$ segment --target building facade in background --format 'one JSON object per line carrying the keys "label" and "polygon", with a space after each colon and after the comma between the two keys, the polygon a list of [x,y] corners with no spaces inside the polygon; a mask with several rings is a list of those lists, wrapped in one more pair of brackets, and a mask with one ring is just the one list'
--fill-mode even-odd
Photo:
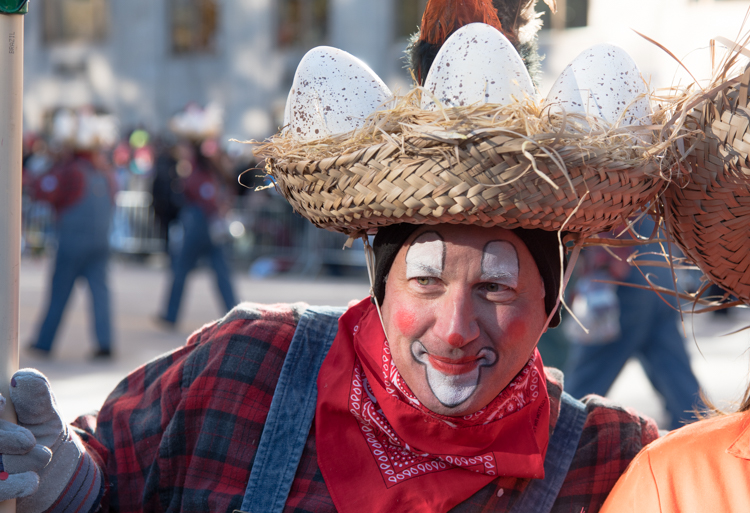
{"label": "building facade in background", "polygon": [[[57,108],[87,105],[117,115],[125,132],[139,126],[155,132],[165,131],[170,117],[190,103],[218,103],[225,111],[224,141],[266,138],[277,130],[282,121],[284,105],[298,61],[313,46],[328,45],[346,50],[368,63],[394,91],[406,91],[411,85],[402,58],[408,35],[417,29],[426,0],[120,0],[39,0],[33,3],[26,18],[24,114],[26,131],[43,132]],[[542,96],[569,61],[590,45],[608,41],[629,50],[653,88],[670,86],[675,78],[676,62],[636,34],[632,28],[662,43],[680,58],[695,57],[698,78],[706,78],[706,55],[689,51],[707,47],[712,36],[738,37],[749,2],[739,0],[558,0],[559,15],[544,14],[545,28],[540,37],[540,49],[545,56]]]}

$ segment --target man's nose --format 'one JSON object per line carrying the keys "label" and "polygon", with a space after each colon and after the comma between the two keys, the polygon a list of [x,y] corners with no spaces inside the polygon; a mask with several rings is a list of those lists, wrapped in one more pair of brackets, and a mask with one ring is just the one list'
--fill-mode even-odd
{"label": "man's nose", "polygon": [[453,291],[441,298],[441,303],[434,327],[435,335],[455,348],[460,348],[474,340],[479,336],[479,329],[475,309],[471,299],[471,294],[467,291]]}

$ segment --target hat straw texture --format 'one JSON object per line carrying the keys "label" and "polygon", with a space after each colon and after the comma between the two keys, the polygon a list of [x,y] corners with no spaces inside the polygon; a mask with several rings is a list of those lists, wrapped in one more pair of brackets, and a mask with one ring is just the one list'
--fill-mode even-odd
{"label": "hat straw texture", "polygon": [[700,268],[709,279],[750,305],[750,187],[750,110],[748,106],[748,86],[750,82],[750,67],[741,76],[724,82],[711,90],[711,96],[690,111],[685,122],[686,133],[685,146],[692,149],[664,194],[664,214],[669,232],[683,252]]}
{"label": "hat straw texture", "polygon": [[410,107],[408,99],[395,109],[377,113],[361,131],[306,149],[290,140],[291,134],[283,134],[256,150],[256,155],[266,159],[266,170],[295,210],[319,227],[356,236],[374,228],[404,222],[418,224],[453,223],[577,232],[588,236],[612,229],[654,199],[665,182],[660,178],[658,166],[631,142],[638,139],[623,128],[616,132],[595,129],[573,130],[571,119],[541,111],[529,101],[502,107],[488,105],[428,112]]}

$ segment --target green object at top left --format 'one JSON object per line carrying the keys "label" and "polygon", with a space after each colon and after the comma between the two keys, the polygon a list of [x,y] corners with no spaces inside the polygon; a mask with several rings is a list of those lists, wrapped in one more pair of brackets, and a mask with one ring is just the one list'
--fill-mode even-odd
{"label": "green object at top left", "polygon": [[28,0],[0,0],[0,14],[24,14],[28,12]]}

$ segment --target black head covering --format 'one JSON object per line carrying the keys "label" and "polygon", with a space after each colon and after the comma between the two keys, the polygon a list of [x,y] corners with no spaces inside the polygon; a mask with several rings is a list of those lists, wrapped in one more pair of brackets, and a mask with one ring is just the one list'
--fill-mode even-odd
{"label": "black head covering", "polygon": [[[548,316],[555,309],[555,313],[550,320],[549,327],[557,327],[560,322],[560,310],[556,306],[560,283],[560,264],[558,238],[557,233],[538,229],[518,229],[510,230],[522,240],[533,257],[543,281],[545,290],[545,310]],[[373,242],[373,247],[375,258],[375,278],[373,286],[373,293],[379,304],[383,303],[386,286],[386,278],[397,253],[409,237],[420,225],[403,223],[379,228]],[[563,271],[567,265],[567,258],[563,257]]]}

